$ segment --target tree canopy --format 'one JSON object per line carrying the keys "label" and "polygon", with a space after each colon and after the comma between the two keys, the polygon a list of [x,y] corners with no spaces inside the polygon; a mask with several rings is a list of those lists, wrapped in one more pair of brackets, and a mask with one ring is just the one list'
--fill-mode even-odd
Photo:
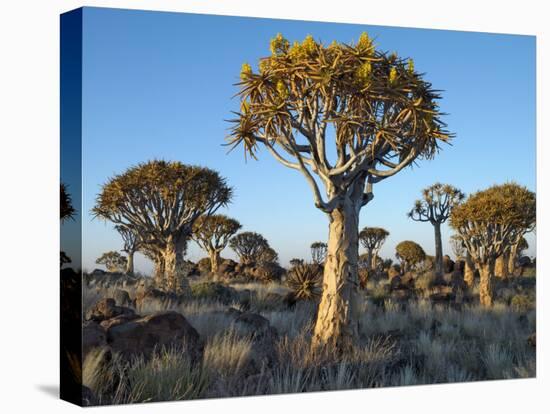
{"label": "tree canopy", "polygon": [[252,232],[241,232],[230,239],[229,246],[238,256],[241,262],[247,264],[259,261],[261,253],[266,249],[270,247],[268,241],[263,236],[258,233]]}
{"label": "tree canopy", "polygon": [[479,191],[469,196],[465,202],[453,209],[450,224],[461,236],[467,249],[475,261],[482,263],[492,260],[501,255],[512,245],[518,242],[525,233],[534,229],[536,222],[536,197],[534,193],[526,188],[515,183],[508,183],[501,185],[495,185],[485,190]]}
{"label": "tree canopy", "polygon": [[325,261],[327,253],[327,247],[328,247],[326,243],[317,241],[311,244],[310,249],[311,249],[312,261],[316,264],[321,264]]}
{"label": "tree canopy", "polygon": [[438,223],[443,223],[448,219],[453,208],[463,200],[465,196],[459,189],[447,184],[436,183],[422,191],[422,198],[416,201],[413,209],[407,214],[413,221],[429,222],[433,224]]}
{"label": "tree canopy", "polygon": [[[438,142],[448,141],[450,134],[446,131],[437,102],[441,97],[415,68],[412,59],[406,59],[378,50],[367,34],[363,33],[356,44],[333,43],[325,45],[308,35],[303,42],[291,43],[279,33],[271,42],[271,56],[260,59],[257,73],[249,64],[244,64],[241,71],[240,92],[241,106],[227,142],[234,147],[243,144],[246,152],[254,157],[260,143],[283,165],[302,172],[312,189],[316,206],[327,213],[340,205],[342,197],[355,191],[354,185],[366,183],[360,202],[364,206],[372,197],[372,185],[398,172],[418,158],[432,158],[438,149]],[[329,137],[333,142],[338,157],[332,163],[329,159]],[[324,199],[314,175],[325,185],[328,198]]]}
{"label": "tree canopy", "polygon": [[212,215],[210,216],[202,216],[198,218],[193,227],[193,233],[192,238],[200,247],[209,252],[212,251],[221,251],[226,247],[231,237],[243,226],[236,220],[223,215]]}
{"label": "tree canopy", "polygon": [[99,264],[105,265],[109,272],[124,272],[127,264],[127,258],[123,256],[119,253],[115,251],[111,251],[105,253],[96,260],[96,263]]}
{"label": "tree canopy", "polygon": [[359,234],[359,238],[363,247],[369,251],[378,251],[386,239],[389,235],[388,231],[382,228],[374,227],[364,227]]}
{"label": "tree canopy", "polygon": [[68,219],[73,219],[76,212],[73,206],[71,196],[67,190],[67,186],[63,183],[60,183],[60,218],[62,222]]}
{"label": "tree canopy", "polygon": [[405,270],[420,263],[427,258],[424,250],[420,245],[413,241],[401,241],[396,247],[396,258],[401,261],[406,265],[407,269],[402,269]]}

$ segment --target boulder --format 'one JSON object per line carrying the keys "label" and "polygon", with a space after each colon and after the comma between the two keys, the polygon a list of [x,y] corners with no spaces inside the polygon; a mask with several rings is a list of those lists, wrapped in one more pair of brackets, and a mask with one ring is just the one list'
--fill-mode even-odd
{"label": "boulder", "polygon": [[135,306],[138,312],[157,312],[175,308],[179,305],[181,301],[179,296],[174,293],[162,291],[161,290],[149,287],[147,288],[138,290],[135,301]]}
{"label": "boulder", "polygon": [[266,368],[270,368],[274,366],[277,361],[276,343],[278,336],[276,329],[272,327],[267,319],[260,315],[247,312],[245,312],[238,315],[231,325],[231,328],[237,336],[251,340],[251,351],[249,355],[249,359],[246,364],[246,370],[249,374],[260,372]]}
{"label": "boulder", "polygon": [[401,272],[400,271],[400,267],[397,265],[392,265],[388,270],[388,277],[391,281],[394,277],[400,276]]}
{"label": "boulder", "polygon": [[119,352],[123,357],[127,358],[140,355],[146,358],[152,354],[155,350],[159,350],[164,347],[170,348],[174,347],[189,357],[192,363],[198,363],[202,358],[204,345],[198,333],[188,322],[183,315],[172,311],[158,313],[112,326],[107,331],[107,342],[114,352]]}
{"label": "boulder", "polygon": [[121,289],[116,289],[113,294],[113,298],[118,306],[129,307],[134,305],[133,301],[132,301],[128,292],[128,291]]}
{"label": "boulder", "polygon": [[228,305],[239,300],[239,296],[237,292],[234,288],[230,287],[218,282],[205,282],[192,285],[191,290],[194,298],[200,299],[217,301],[222,303]]}
{"label": "boulder", "polygon": [[88,353],[93,349],[97,348],[101,348],[107,345],[107,337],[105,329],[101,325],[94,321],[84,321],[82,328],[82,362]]}
{"label": "boulder", "polygon": [[87,312],[86,317],[87,320],[92,320],[98,322],[116,317],[122,315],[129,317],[133,317],[135,314],[134,310],[126,307],[121,306],[117,306],[115,300],[112,298],[106,298],[99,301]]}

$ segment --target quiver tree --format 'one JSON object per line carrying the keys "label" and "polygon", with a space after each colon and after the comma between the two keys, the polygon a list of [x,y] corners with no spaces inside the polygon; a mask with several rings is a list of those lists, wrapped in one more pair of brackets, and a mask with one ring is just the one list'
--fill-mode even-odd
{"label": "quiver tree", "polygon": [[302,42],[291,45],[280,33],[271,42],[271,56],[260,59],[257,73],[247,63],[242,66],[239,93],[241,104],[228,141],[229,145],[244,145],[246,152],[254,157],[259,146],[263,146],[282,164],[301,173],[311,188],[315,206],[327,214],[329,221],[329,236],[323,279],[323,291],[313,335],[313,347],[334,347],[342,351],[358,339],[358,312],[357,305],[358,285],[357,272],[359,212],[373,197],[373,185],[397,173],[418,159],[434,157],[438,149],[438,141],[446,141],[450,136],[444,129],[437,103],[439,96],[415,69],[413,62],[376,49],[368,35],[363,33],[356,44],[342,44],[335,42],[327,46],[309,36]]}
{"label": "quiver tree", "polygon": [[144,248],[150,252],[150,256],[162,261],[156,268],[163,267],[165,287],[170,290],[186,289],[188,284],[184,276],[184,254],[195,221],[202,215],[211,215],[221,206],[225,205],[230,201],[232,190],[218,173],[207,168],[187,165],[177,162],[155,160],[132,167],[123,173],[112,177],[102,188],[93,211],[95,215],[130,229],[139,235]]}
{"label": "quiver tree", "polygon": [[514,274],[516,267],[516,263],[520,256],[521,257],[523,251],[529,248],[527,240],[522,236],[518,243],[511,245],[510,250],[508,257],[508,274]]}
{"label": "quiver tree", "polygon": [[388,231],[382,228],[372,227],[364,227],[359,234],[359,239],[362,245],[366,251],[366,267],[368,270],[372,270],[376,269],[377,265],[376,261],[377,261],[378,254],[381,247],[389,235]]}
{"label": "quiver tree", "polygon": [[323,242],[315,242],[310,245],[312,259],[313,263],[320,265],[324,263],[326,258],[327,252],[327,244]]}
{"label": "quiver tree", "polygon": [[211,273],[217,273],[220,261],[220,254],[227,246],[231,237],[243,226],[236,220],[223,215],[212,215],[210,216],[202,216],[197,219],[193,227],[193,240],[204,250],[208,253],[210,259]]}
{"label": "quiver tree", "polygon": [[451,236],[450,241],[451,248],[455,256],[456,260],[463,259],[464,261],[464,275],[463,279],[467,286],[471,288],[474,284],[475,274],[475,266],[462,238],[459,234],[455,234]]}
{"label": "quiver tree", "polygon": [[519,241],[526,230],[534,228],[536,217],[536,195],[525,187],[512,183],[502,185],[497,185],[471,195],[467,201],[454,208],[451,217],[451,226],[460,234],[469,253],[480,273],[480,303],[485,306],[491,306],[493,302],[493,284],[492,280],[496,258],[507,252],[511,245]]}
{"label": "quiver tree", "polygon": [[456,188],[450,185],[436,183],[422,191],[422,198],[416,201],[414,207],[407,215],[413,220],[420,222],[429,222],[434,227],[435,239],[435,277],[440,279],[443,275],[443,256],[441,230],[441,224],[447,221],[453,208],[464,199],[464,194]]}
{"label": "quiver tree", "polygon": [[134,274],[134,255],[138,250],[140,245],[138,235],[132,230],[121,225],[114,226],[120,235],[123,240],[123,247],[122,251],[126,253],[127,263],[125,273],[131,276]]}
{"label": "quiver tree", "polygon": [[229,246],[237,255],[241,263],[246,265],[259,262],[260,256],[264,251],[266,249],[270,247],[266,239],[260,234],[253,232],[242,232],[230,239]]}
{"label": "quiver tree", "polygon": [[418,244],[412,241],[401,241],[396,247],[396,257],[401,263],[401,270],[403,274],[411,270],[415,266],[423,262],[427,257],[422,247]]}
{"label": "quiver tree", "polygon": [[278,262],[278,254],[272,247],[268,246],[267,246],[261,250],[257,257],[257,262],[264,265],[267,264],[277,264]]}
{"label": "quiver tree", "polygon": [[127,264],[127,258],[119,253],[115,251],[111,251],[105,253],[96,260],[96,264],[105,265],[107,271],[112,272],[121,273],[125,271]]}

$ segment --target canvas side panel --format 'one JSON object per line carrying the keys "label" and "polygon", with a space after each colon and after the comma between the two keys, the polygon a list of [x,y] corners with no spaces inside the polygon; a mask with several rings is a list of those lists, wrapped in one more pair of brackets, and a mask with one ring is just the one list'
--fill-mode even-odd
{"label": "canvas side panel", "polygon": [[69,198],[69,203],[74,210],[70,216],[63,217],[63,195],[62,202],[60,239],[61,243],[60,302],[60,398],[78,405],[83,405],[82,390],[82,229],[82,105],[82,8],[61,15],[60,56],[60,85],[61,181]]}

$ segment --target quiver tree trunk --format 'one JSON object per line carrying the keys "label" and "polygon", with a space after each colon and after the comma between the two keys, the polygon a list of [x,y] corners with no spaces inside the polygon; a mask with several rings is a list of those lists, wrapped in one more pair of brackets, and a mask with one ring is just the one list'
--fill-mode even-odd
{"label": "quiver tree trunk", "polygon": [[330,213],[329,233],[326,259],[323,277],[323,291],[321,301],[319,305],[312,343],[312,348],[316,350],[322,349],[343,352],[349,350],[358,339],[358,312],[357,308],[358,292],[358,229],[359,207],[349,202],[342,207],[334,210]]}
{"label": "quiver tree trunk", "polygon": [[513,244],[510,249],[509,255],[508,258],[508,274],[510,275],[515,275],[518,245],[517,244]]}
{"label": "quiver tree trunk", "polygon": [[475,266],[469,253],[468,252],[465,259],[464,270],[464,281],[469,288],[472,288],[474,284],[475,272]]}
{"label": "quiver tree trunk", "polygon": [[371,271],[374,267],[373,258],[373,251],[369,249],[367,252],[366,268]]}
{"label": "quiver tree trunk", "polygon": [[127,256],[126,275],[133,276],[134,274],[134,254],[136,254],[132,251],[128,251],[130,252],[127,252]]}
{"label": "quiver tree trunk", "polygon": [[214,249],[210,250],[209,254],[210,258],[211,270],[212,273],[217,273],[218,271],[219,266],[220,262],[220,253],[218,250]]}
{"label": "quiver tree trunk", "polygon": [[480,278],[479,290],[480,292],[480,304],[483,306],[488,307],[493,304],[493,281],[494,267],[495,259],[489,259],[488,261],[482,264],[479,264]]}
{"label": "quiver tree trunk", "polygon": [[508,261],[509,253],[505,253],[498,257],[497,258],[495,262],[495,269],[494,273],[495,277],[502,278],[507,278],[508,274]]}
{"label": "quiver tree trunk", "polygon": [[443,255],[442,251],[441,228],[441,224],[437,222],[434,223],[435,245],[435,273],[436,279],[442,279],[444,274],[443,269]]}
{"label": "quiver tree trunk", "polygon": [[165,288],[170,291],[182,294],[188,294],[190,291],[189,281],[187,280],[187,276],[184,272],[184,256],[186,244],[185,241],[176,240],[170,236],[163,255],[164,263],[164,270]]}

